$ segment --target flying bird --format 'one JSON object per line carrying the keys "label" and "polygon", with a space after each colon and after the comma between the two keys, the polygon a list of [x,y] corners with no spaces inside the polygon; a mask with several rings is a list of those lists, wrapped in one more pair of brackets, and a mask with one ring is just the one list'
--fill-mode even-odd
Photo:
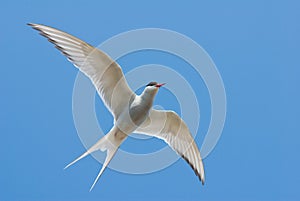
{"label": "flying bird", "polygon": [[164,85],[156,82],[151,82],[146,85],[142,93],[138,95],[133,92],[128,85],[120,66],[102,51],[75,37],[69,34],[54,28],[44,25],[29,23],[32,28],[38,30],[40,34],[48,39],[63,54],[82,72],[91,80],[103,102],[114,117],[114,124],[110,131],[83,154],[64,168],[67,168],[86,156],[97,150],[106,151],[106,158],[100,171],[90,189],[91,191],[96,183],[122,143],[130,134],[134,132],[156,137],[163,140],[190,165],[203,184],[205,180],[203,163],[200,154],[200,152],[186,124],[174,111],[164,110],[156,110],[152,108],[154,99],[160,87]]}

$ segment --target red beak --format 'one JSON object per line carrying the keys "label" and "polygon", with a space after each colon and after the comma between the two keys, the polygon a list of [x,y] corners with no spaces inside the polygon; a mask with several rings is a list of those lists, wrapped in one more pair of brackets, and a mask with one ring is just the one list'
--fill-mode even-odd
{"label": "red beak", "polygon": [[166,84],[167,83],[163,83],[159,84],[154,85],[159,88]]}

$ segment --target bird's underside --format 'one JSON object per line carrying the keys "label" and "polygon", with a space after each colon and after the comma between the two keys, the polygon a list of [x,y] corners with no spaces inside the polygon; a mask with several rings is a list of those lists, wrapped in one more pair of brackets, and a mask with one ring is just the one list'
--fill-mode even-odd
{"label": "bird's underside", "polygon": [[173,111],[156,110],[152,109],[152,104],[155,96],[158,90],[163,84],[159,84],[154,82],[149,83],[141,95],[137,95],[129,88],[120,66],[102,51],[69,34],[47,26],[36,24],[27,24],[37,30],[52,43],[81,71],[90,78],[102,100],[113,115],[115,120],[115,124],[110,131],[86,152],[67,166],[66,168],[93,152],[98,150],[108,152],[104,163],[90,190],[92,189],[124,140],[133,132],[139,133],[156,137],[163,140],[184,159],[192,168],[203,184],[205,179],[204,174],[204,169],[199,150],[188,128],[183,120]]}

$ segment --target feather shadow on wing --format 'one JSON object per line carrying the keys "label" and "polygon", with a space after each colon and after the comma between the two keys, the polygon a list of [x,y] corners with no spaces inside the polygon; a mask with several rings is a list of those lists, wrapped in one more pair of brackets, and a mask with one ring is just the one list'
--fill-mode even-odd
{"label": "feather shadow on wing", "polygon": [[[90,190],[92,190],[96,183],[122,143],[132,131],[139,133],[154,136],[163,140],[185,160],[192,168],[203,184],[205,180],[203,163],[200,154],[199,150],[185,123],[175,112],[171,111],[155,110],[147,106],[152,105],[153,100],[159,88],[164,85],[155,82],[151,82],[145,87],[144,92],[140,95],[136,95],[129,87],[123,74],[121,67],[107,55],[100,50],[77,38],[69,34],[54,28],[44,25],[29,23],[28,25],[40,32],[41,35],[47,38],[49,42],[53,43],[58,50],[64,55],[82,72],[91,80],[104,103],[114,117],[115,123],[121,122],[114,126],[109,132],[82,155],[65,167],[67,168],[86,156],[97,150],[103,151],[107,151],[107,155],[104,163]],[[123,132],[119,125],[123,125],[129,122],[128,117],[123,113],[132,105],[139,106],[130,111],[137,111],[141,115],[136,118],[140,122],[138,127],[130,127],[127,132]]]}

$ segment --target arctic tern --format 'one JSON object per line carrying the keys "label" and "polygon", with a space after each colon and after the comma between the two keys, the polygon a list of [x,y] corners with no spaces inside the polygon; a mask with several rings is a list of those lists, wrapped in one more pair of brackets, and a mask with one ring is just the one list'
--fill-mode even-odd
{"label": "arctic tern", "polygon": [[38,24],[28,23],[29,26],[39,31],[40,34],[48,39],[59,50],[82,72],[92,81],[99,95],[108,109],[112,114],[114,118],[114,125],[109,132],[78,158],[65,167],[66,168],[93,152],[98,150],[107,151],[106,159],[99,173],[90,189],[91,191],[96,183],[122,143],[130,134],[134,132],[156,137],[163,140],[187,162],[192,168],[203,184],[205,179],[204,174],[204,169],[199,150],[186,124],[174,111],[156,110],[152,108],[153,101],[160,87],[164,85],[156,82],[151,82],[147,84],[142,94],[136,95],[130,88],[127,83],[120,66],[102,51],[75,37],[69,34],[48,26]]}

